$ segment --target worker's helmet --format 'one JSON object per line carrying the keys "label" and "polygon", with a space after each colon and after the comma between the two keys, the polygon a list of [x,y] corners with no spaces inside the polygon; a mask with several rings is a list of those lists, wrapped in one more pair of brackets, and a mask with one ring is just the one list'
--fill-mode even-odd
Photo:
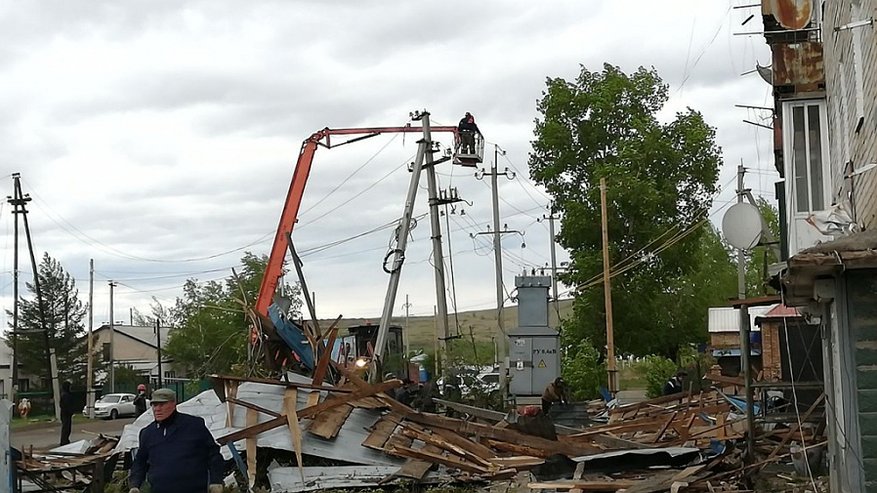
{"label": "worker's helmet", "polygon": [[389,380],[396,379],[396,375],[394,373],[390,372],[389,372],[384,375],[384,380]]}
{"label": "worker's helmet", "polygon": [[140,391],[145,391],[146,389],[146,388],[145,384],[140,384],[137,386],[137,390]]}

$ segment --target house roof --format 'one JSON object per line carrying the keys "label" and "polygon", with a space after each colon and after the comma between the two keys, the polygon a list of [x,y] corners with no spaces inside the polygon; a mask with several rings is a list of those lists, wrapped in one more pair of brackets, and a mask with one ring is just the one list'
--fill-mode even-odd
{"label": "house roof", "polygon": [[[114,333],[124,335],[152,347],[156,347],[156,341],[155,328],[151,326],[113,325]],[[166,346],[169,337],[170,327],[160,327],[160,334],[162,347]],[[109,331],[109,324],[104,324],[94,330],[94,334],[100,331]]]}
{"label": "house roof", "polygon": [[789,307],[783,304],[779,304],[769,311],[764,315],[765,318],[772,317],[796,317],[801,316],[796,307]]}
{"label": "house roof", "polygon": [[[725,307],[710,307],[708,310],[708,333],[739,332],[740,324],[739,308]],[[756,319],[763,316],[772,309],[772,306],[753,306],[748,308],[748,312],[750,320],[750,331],[756,331],[760,330],[756,323]]]}

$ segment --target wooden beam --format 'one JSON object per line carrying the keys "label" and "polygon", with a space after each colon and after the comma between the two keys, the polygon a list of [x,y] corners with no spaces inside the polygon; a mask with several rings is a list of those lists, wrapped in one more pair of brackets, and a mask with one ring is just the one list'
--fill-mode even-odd
{"label": "wooden beam", "polygon": [[302,453],[302,437],[299,425],[296,407],[297,405],[297,389],[288,389],[285,390],[283,402],[286,413],[287,422],[292,438],[292,442],[299,471],[301,476],[302,484],[306,482],[303,468]]}
{"label": "wooden beam", "polygon": [[283,382],[278,380],[253,377],[240,377],[228,375],[220,375],[215,374],[208,376],[212,379],[226,381],[249,382],[281,386],[289,388],[310,389],[324,391],[330,391],[338,393],[352,392],[352,389],[347,389],[336,387],[321,385],[317,385],[306,383]]}
{"label": "wooden beam", "polygon": [[581,491],[602,492],[610,492],[623,490],[632,486],[637,483],[636,481],[623,479],[603,481],[591,480],[574,480],[559,480],[547,482],[532,482],[527,484],[527,487],[533,490],[547,490],[551,489],[564,490],[568,490],[577,489]]}
{"label": "wooden beam", "polygon": [[[226,401],[230,404],[236,404],[246,408],[250,409],[275,417],[279,417],[282,415],[279,413],[248,402],[234,398],[235,397],[228,397]],[[235,407],[231,406],[232,410]]]}
{"label": "wooden beam", "polygon": [[[256,475],[257,440],[254,434],[247,437],[246,444],[248,483],[251,491],[255,485]],[[247,429],[257,426],[258,420],[258,412],[252,409],[247,409],[246,418]]]}
{"label": "wooden beam", "polygon": [[418,450],[407,447],[397,446],[392,448],[389,452],[395,455],[426,461],[443,465],[463,471],[476,474],[487,475],[492,472],[485,468],[465,461],[453,456],[446,456],[423,449]]}

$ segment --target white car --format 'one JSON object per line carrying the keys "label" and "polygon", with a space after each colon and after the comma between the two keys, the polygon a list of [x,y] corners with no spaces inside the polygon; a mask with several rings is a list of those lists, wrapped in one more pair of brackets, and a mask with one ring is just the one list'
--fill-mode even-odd
{"label": "white car", "polygon": [[[95,404],[94,415],[97,418],[104,418],[115,419],[122,416],[136,416],[136,411],[134,403],[135,395],[128,393],[113,393],[102,396]],[[87,407],[82,413],[87,415]]]}

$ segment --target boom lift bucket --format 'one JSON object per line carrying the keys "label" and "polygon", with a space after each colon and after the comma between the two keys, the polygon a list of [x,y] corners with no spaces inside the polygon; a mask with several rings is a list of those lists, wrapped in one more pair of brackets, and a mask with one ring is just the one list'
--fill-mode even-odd
{"label": "boom lift bucket", "polygon": [[[455,139],[455,150],[453,163],[466,167],[477,167],[478,164],[483,162],[484,148],[484,140],[482,136],[476,132],[471,132],[469,136],[465,136],[460,133],[456,134]],[[468,145],[467,138],[471,138],[474,145]]]}

